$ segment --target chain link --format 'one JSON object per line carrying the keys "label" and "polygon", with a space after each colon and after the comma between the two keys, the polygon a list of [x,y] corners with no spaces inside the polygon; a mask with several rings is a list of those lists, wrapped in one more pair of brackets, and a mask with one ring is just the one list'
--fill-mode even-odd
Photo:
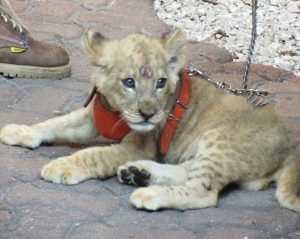
{"label": "chain link", "polygon": [[269,94],[269,92],[264,90],[251,89],[235,88],[231,88],[233,87],[229,84],[224,82],[220,82],[212,80],[205,74],[201,71],[193,68],[190,68],[188,72],[189,74],[190,75],[199,76],[203,78],[205,80],[211,83],[217,87],[225,90],[230,93],[232,93],[236,95],[242,95],[247,96],[251,95],[262,96],[268,96]]}
{"label": "chain link", "polygon": [[257,8],[257,0],[252,0],[252,25],[251,36],[251,40],[248,52],[248,54],[244,69],[243,76],[243,83],[242,87],[243,89],[247,89],[247,83],[250,66],[252,60],[253,52],[254,52],[255,44],[257,33],[257,20],[256,16]]}
{"label": "chain link", "polygon": [[213,81],[206,75],[202,72],[193,68],[190,68],[189,75],[193,75],[198,76],[211,83],[217,87],[235,95],[239,95],[246,96],[248,101],[255,105],[257,107],[261,107],[271,102],[271,98],[268,99],[264,97],[269,96],[269,92],[265,90],[248,89],[247,83],[249,71],[250,67],[255,46],[257,25],[256,13],[257,11],[257,0],[252,0],[252,21],[251,42],[249,48],[248,54],[243,73],[242,88],[232,88],[231,85],[224,82]]}

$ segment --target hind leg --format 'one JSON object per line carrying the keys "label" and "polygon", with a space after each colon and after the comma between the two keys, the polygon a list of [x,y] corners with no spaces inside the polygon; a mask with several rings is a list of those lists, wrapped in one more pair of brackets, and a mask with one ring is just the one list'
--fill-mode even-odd
{"label": "hind leg", "polygon": [[246,182],[241,183],[241,187],[243,190],[250,191],[257,191],[262,190],[267,188],[273,180],[273,178],[265,177],[267,178],[261,178]]}
{"label": "hind leg", "polygon": [[165,209],[168,208],[183,210],[191,209],[212,207],[216,206],[218,197],[218,192],[213,190],[209,191],[201,187],[197,188],[185,186],[152,186],[144,188],[140,188],[134,191],[130,198],[130,201],[132,205],[139,209],[156,210],[163,208]]}
{"label": "hind leg", "polygon": [[252,180],[240,183],[240,185],[243,190],[252,191],[257,191],[265,189],[273,182],[279,177],[280,171],[277,170],[277,169],[273,172],[268,174],[261,178],[257,178]]}

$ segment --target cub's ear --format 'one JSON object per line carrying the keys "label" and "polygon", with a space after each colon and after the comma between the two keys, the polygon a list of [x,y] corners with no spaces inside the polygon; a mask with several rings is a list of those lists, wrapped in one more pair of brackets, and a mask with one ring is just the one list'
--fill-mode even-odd
{"label": "cub's ear", "polygon": [[163,45],[168,55],[168,59],[170,64],[174,66],[171,68],[178,68],[179,66],[179,70],[184,67],[185,61],[185,48],[187,41],[187,39],[185,34],[182,29],[177,29],[166,35],[164,35],[161,39]]}
{"label": "cub's ear", "polygon": [[107,40],[101,33],[92,31],[90,30],[85,30],[82,35],[81,38],[81,44],[86,52],[91,55],[97,54],[101,47],[102,43],[106,41]]}
{"label": "cub's ear", "polygon": [[104,59],[105,50],[105,46],[108,41],[109,43],[109,40],[100,33],[89,30],[85,30],[81,37],[81,44],[83,48],[87,54],[92,65],[102,66],[106,66],[107,62],[106,64],[107,59]]}

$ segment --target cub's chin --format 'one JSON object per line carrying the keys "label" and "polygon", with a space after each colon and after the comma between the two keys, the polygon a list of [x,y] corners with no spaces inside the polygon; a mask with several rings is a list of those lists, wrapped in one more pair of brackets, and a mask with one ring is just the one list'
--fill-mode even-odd
{"label": "cub's chin", "polygon": [[135,131],[139,132],[144,133],[152,131],[155,127],[155,124],[147,122],[142,122],[144,123],[128,123],[129,127]]}

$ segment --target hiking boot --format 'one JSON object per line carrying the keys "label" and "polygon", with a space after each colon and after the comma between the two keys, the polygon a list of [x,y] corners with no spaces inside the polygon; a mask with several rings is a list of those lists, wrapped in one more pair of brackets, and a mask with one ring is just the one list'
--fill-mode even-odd
{"label": "hiking boot", "polygon": [[0,6],[0,72],[5,76],[14,77],[37,78],[54,78],[58,79],[70,76],[71,72],[68,53],[62,48],[54,45],[43,43],[32,38],[28,31],[15,15],[7,0],[2,0]]}

